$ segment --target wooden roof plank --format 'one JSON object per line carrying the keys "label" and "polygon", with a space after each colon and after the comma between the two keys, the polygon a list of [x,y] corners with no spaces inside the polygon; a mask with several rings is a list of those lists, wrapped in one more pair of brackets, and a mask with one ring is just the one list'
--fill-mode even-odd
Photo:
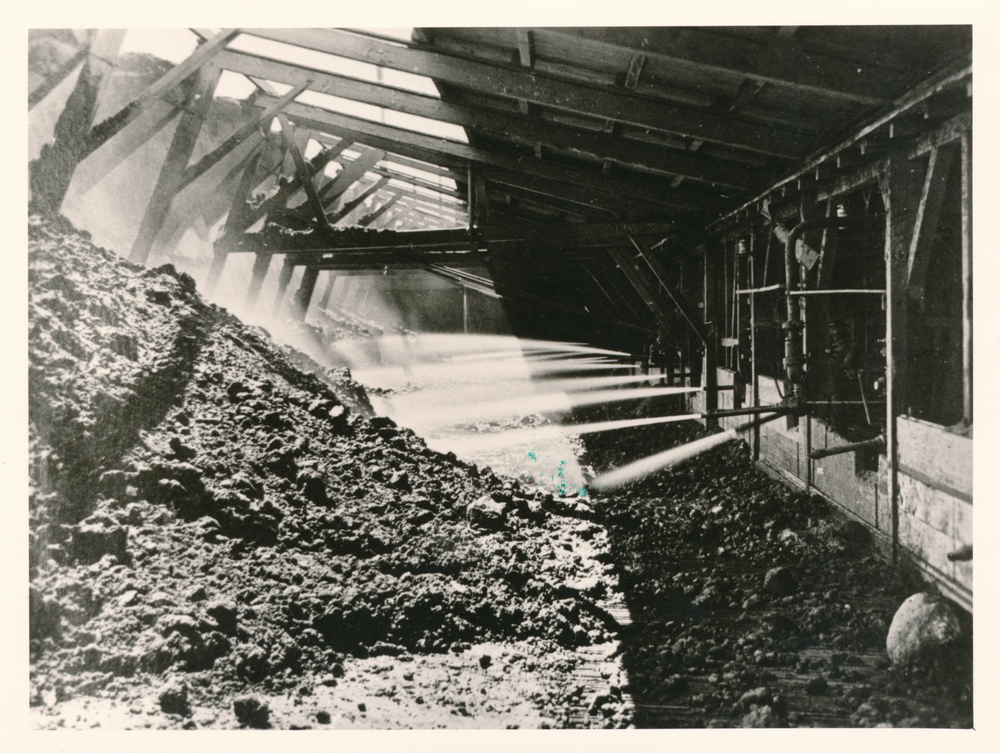
{"label": "wooden roof plank", "polygon": [[[590,133],[544,121],[496,111],[446,102],[441,99],[280,62],[258,58],[242,53],[228,51],[221,60],[226,69],[252,76],[261,76],[291,85],[314,79],[312,90],[417,116],[520,139],[524,143],[563,148],[599,159],[611,159],[622,165],[642,167],[730,187],[746,189],[753,185],[752,174],[739,166],[730,166],[709,158],[680,150],[660,149],[633,142],[626,142],[598,133]],[[264,106],[274,103],[272,97],[262,96],[257,101]]]}
{"label": "wooden roof plank", "polygon": [[726,39],[709,27],[702,29],[642,28],[642,42],[635,44],[638,30],[625,27],[595,28],[549,28],[533,30],[540,41],[575,51],[574,55],[643,54],[647,56],[647,65],[655,64],[662,69],[693,73],[704,72],[737,80],[747,78],[781,87],[787,91],[831,97],[872,106],[884,104],[888,99],[878,73],[842,57],[834,57],[811,52],[792,40],[773,38],[756,42],[744,38],[737,44],[727,44]]}
{"label": "wooden roof plank", "polygon": [[783,157],[797,157],[810,148],[813,139],[791,130],[743,120],[723,114],[695,110],[606,90],[543,77],[535,74],[407,46],[390,44],[379,39],[333,29],[242,29],[245,33],[264,38],[449,82],[456,85],[501,96],[525,100],[539,105],[594,115],[616,121],[649,127]]}
{"label": "wooden roof plank", "polygon": [[451,157],[464,162],[478,162],[508,169],[602,193],[625,196],[676,209],[709,211],[720,203],[713,197],[695,197],[667,191],[634,181],[620,179],[581,171],[569,171],[563,166],[532,158],[520,157],[481,148],[328,111],[312,106],[293,103],[286,108],[286,114],[294,120],[306,126],[320,130],[329,129],[351,134],[357,141],[395,151],[408,147],[415,147],[438,157]]}

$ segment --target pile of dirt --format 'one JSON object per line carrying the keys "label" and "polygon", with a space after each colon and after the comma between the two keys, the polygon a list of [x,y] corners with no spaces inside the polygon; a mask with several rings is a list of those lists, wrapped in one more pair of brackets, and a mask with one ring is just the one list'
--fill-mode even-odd
{"label": "pile of dirt", "polygon": [[[609,644],[617,624],[594,600],[614,584],[580,552],[600,544],[603,531],[550,497],[428,448],[416,435],[364,410],[348,373],[318,369],[306,374],[260,329],[248,328],[223,310],[202,302],[191,278],[168,265],[148,271],[99,248],[64,222],[32,217],[29,222],[30,556],[30,698],[35,726],[203,727],[348,725],[375,726],[437,726],[471,720],[490,725],[559,726],[582,691],[570,681],[578,646]],[[602,727],[629,724],[625,712],[593,716]],[[518,675],[524,680],[513,695],[496,690]],[[457,694],[472,683],[482,695],[462,700]],[[448,678],[453,668],[480,678]]]}
{"label": "pile of dirt", "polygon": [[[918,667],[890,667],[885,651],[886,636],[895,611],[909,595],[927,587],[914,572],[892,567],[874,555],[875,547],[865,526],[834,515],[825,500],[790,490],[753,467],[746,444],[733,441],[599,501],[596,518],[609,530],[612,561],[635,622],[623,636],[624,659],[636,705],[637,726],[879,726],[972,727],[971,619],[965,615],[964,638]],[[588,452],[599,471],[658,449],[684,444],[706,435],[705,429],[694,422],[586,436]]]}

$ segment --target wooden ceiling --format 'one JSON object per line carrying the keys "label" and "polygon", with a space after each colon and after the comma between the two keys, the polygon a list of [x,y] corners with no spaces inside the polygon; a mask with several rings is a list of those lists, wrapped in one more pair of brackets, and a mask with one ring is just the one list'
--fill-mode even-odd
{"label": "wooden ceiling", "polygon": [[[968,26],[883,26],[879,27],[519,28],[416,29],[411,60],[434,78],[444,103],[463,107],[460,118],[475,148],[517,156],[520,176],[487,168],[488,195],[506,200],[502,213],[527,219],[542,219],[538,204],[558,216],[569,201],[583,218],[594,219],[607,212],[619,218],[669,217],[699,223],[741,203],[820,150],[887,109],[912,88],[952,67],[969,64],[972,32]],[[390,42],[382,40],[369,47],[368,60],[385,59]]]}

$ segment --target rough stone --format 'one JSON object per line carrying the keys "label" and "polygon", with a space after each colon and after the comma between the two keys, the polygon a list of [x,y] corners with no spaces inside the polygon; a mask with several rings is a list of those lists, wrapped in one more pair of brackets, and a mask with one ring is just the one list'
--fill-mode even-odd
{"label": "rough stone", "polygon": [[765,590],[777,596],[789,596],[795,593],[798,589],[799,585],[797,580],[793,573],[787,567],[776,567],[768,571],[765,576],[764,583]]}
{"label": "rough stone", "polygon": [[124,561],[127,557],[127,530],[118,524],[104,518],[94,518],[80,523],[74,528],[73,537],[73,553],[80,560],[87,563],[97,562],[106,554],[114,555],[120,561]]}
{"label": "rough stone", "polygon": [[233,710],[239,723],[246,726],[257,729],[264,729],[269,727],[270,710],[267,704],[252,696],[246,696],[234,699]]}
{"label": "rough stone", "polygon": [[474,526],[490,530],[497,530],[503,527],[505,520],[504,505],[495,501],[488,495],[484,495],[469,505],[466,513],[468,521]]}
{"label": "rough stone", "polygon": [[161,691],[158,698],[161,710],[165,713],[187,716],[191,713],[189,701],[189,692],[187,686],[183,683],[176,680],[171,680]]}
{"label": "rough stone", "polygon": [[919,593],[911,596],[901,605],[892,620],[886,640],[886,650],[893,664],[906,664],[948,644],[953,644],[962,636],[962,628],[955,607],[945,599],[924,593]]}

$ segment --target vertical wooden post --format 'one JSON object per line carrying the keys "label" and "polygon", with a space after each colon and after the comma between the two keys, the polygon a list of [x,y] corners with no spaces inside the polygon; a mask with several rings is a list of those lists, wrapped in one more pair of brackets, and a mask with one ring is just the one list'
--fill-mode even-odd
{"label": "vertical wooden post", "polygon": [[[718,410],[717,374],[718,342],[717,311],[718,284],[717,265],[717,254],[718,248],[714,240],[705,243],[704,260],[703,324],[706,333],[703,386],[705,392],[705,405],[707,413]],[[715,418],[706,418],[706,427],[710,429],[719,429],[719,420]]]}
{"label": "vertical wooden post", "polygon": [[880,177],[880,185],[886,207],[886,307],[887,414],[886,418],[887,446],[887,486],[890,499],[891,519],[891,541],[893,562],[897,562],[899,544],[898,417],[906,412],[907,294],[908,259],[913,226],[923,180],[920,167],[897,152],[889,156],[884,173]]}
{"label": "vertical wooden post", "polygon": [[256,305],[272,259],[272,254],[257,253],[252,271],[252,275],[245,303],[249,312],[253,311]]}
{"label": "vertical wooden post", "polygon": [[[755,299],[755,293],[749,293],[750,335],[750,386],[752,397],[752,407],[760,407],[759,392],[759,378],[757,365],[756,328],[757,330]],[[760,425],[756,424],[753,429],[752,444],[752,459],[756,462],[760,456]],[[751,255],[748,261],[748,287],[753,289],[756,285],[754,271],[753,254],[753,236],[751,233]]]}
{"label": "vertical wooden post", "polygon": [[197,82],[190,95],[187,108],[179,122],[133,245],[130,258],[133,263],[145,264],[156,238],[169,212],[172,201],[178,190],[185,170],[195,147],[202,123],[209,111],[215,89],[221,73],[221,68],[212,62],[202,67],[197,74]]}
{"label": "vertical wooden post", "polygon": [[327,308],[337,280],[337,275],[332,269],[328,273],[328,281],[326,287],[318,307],[322,310],[328,309]]}
{"label": "vertical wooden post", "polygon": [[467,166],[467,198],[468,220],[469,231],[472,231],[475,227],[478,213],[477,210],[477,193],[475,187],[476,172],[474,169],[474,163],[469,162]]}
{"label": "vertical wooden post", "polygon": [[320,270],[316,267],[308,266],[304,270],[302,279],[294,297],[293,308],[293,316],[300,321],[304,321],[307,314],[314,293]]}
{"label": "vertical wooden post", "polygon": [[285,253],[283,264],[277,282],[277,288],[273,306],[272,313],[276,316],[280,315],[282,303],[286,292],[294,273],[294,268],[291,255]]}
{"label": "vertical wooden post", "polygon": [[463,286],[462,289],[463,311],[463,326],[465,335],[469,333],[469,319],[468,296],[468,288]]}
{"label": "vertical wooden post", "polygon": [[[243,171],[236,188],[226,222],[226,232],[239,225],[242,216],[246,209],[246,202],[249,194],[256,184],[256,175],[263,152],[263,142],[249,156],[244,164]],[[205,290],[207,294],[212,294],[220,278],[229,254],[224,243],[215,245],[213,261],[205,282]]]}
{"label": "vertical wooden post", "polygon": [[962,295],[963,387],[963,416],[966,423],[971,425],[973,420],[973,326],[972,233],[972,132],[966,131],[961,136],[961,173],[962,251]]}

